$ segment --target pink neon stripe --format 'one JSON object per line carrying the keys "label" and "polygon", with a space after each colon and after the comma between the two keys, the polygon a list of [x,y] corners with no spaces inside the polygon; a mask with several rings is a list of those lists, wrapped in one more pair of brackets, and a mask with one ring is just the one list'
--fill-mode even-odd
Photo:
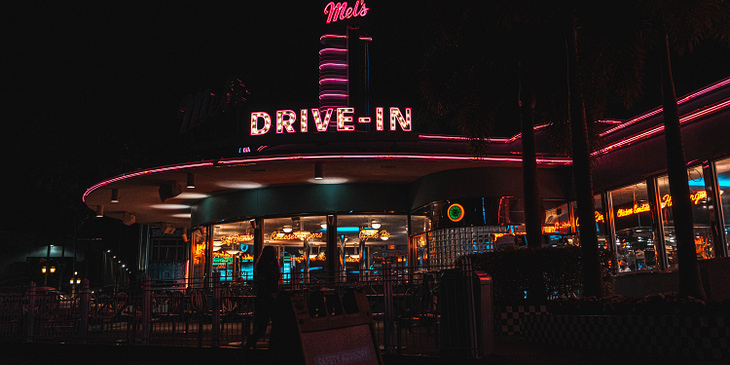
{"label": "pink neon stripe", "polygon": [[117,176],[103,181],[94,185],[86,190],[82,197],[82,201],[85,201],[86,197],[93,191],[109,184],[135,177],[166,172],[170,171],[193,168],[213,166],[214,162],[203,162],[199,163],[193,163],[176,165],[172,165],[137,171],[130,173]]}
{"label": "pink neon stripe", "polygon": [[345,78],[323,78],[319,80],[319,84],[330,83],[347,83],[349,79]]}
{"label": "pink neon stripe", "polygon": [[319,68],[320,70],[324,68],[346,68],[348,67],[347,63],[339,63],[331,62],[327,62],[319,65]]}
{"label": "pink neon stripe", "polygon": [[348,94],[344,94],[328,93],[323,93],[319,95],[319,99],[330,98],[347,98],[348,96]]}
{"label": "pink neon stripe", "polygon": [[[640,141],[654,136],[663,132],[664,130],[664,126],[663,124],[644,131],[616,142],[590,154],[593,156],[599,156],[607,153],[613,150],[631,145]],[[686,115],[680,118],[680,124],[685,124],[724,109],[730,107],[730,99],[723,100],[724,101]]]}
{"label": "pink neon stripe", "polygon": [[321,55],[324,53],[339,53],[337,54],[347,53],[348,51],[347,49],[333,48],[324,48],[319,51],[319,55]]}
{"label": "pink neon stripe", "polygon": [[[320,41],[321,41],[328,38],[341,39],[348,39],[347,35],[346,35],[345,35],[325,34],[320,37]],[[368,41],[372,41],[372,37],[366,36],[362,36],[358,39]]]}
{"label": "pink neon stripe", "polygon": [[[470,138],[461,136],[437,135],[419,135],[419,139],[428,140],[440,140],[463,141],[468,141]],[[510,139],[502,137],[495,137],[491,138],[484,139],[488,142],[503,143],[509,143]]]}
{"label": "pink neon stripe", "polygon": [[[730,84],[730,77],[729,77],[712,85],[678,99],[677,104],[680,105],[697,97],[703,95]],[[664,110],[660,107],[623,123],[613,128],[607,130],[599,134],[601,137],[610,134],[634,124],[640,121],[661,113]]]}
{"label": "pink neon stripe", "polygon": [[[478,157],[454,155],[397,154],[353,154],[349,155],[337,154],[332,155],[291,155],[238,159],[224,159],[217,161],[211,161],[196,163],[187,163],[148,169],[137,171],[133,173],[120,175],[103,181],[96,184],[87,189],[81,198],[86,203],[86,199],[93,191],[110,184],[141,176],[158,174],[171,171],[202,167],[211,167],[217,165],[230,165],[252,163],[305,160],[340,159],[352,160],[355,159],[391,159],[414,160],[449,161],[473,161],[496,162],[511,162],[516,163],[521,162],[521,158],[514,156],[504,156],[500,157],[494,156]],[[557,165],[572,165],[572,160],[568,158],[537,158],[538,164]]]}

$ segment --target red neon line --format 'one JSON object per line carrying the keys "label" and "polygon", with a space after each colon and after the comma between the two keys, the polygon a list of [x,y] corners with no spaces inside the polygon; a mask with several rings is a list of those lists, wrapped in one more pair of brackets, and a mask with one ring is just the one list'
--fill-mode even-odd
{"label": "red neon line", "polygon": [[[706,94],[730,84],[730,77],[727,78],[707,87],[693,93],[687,95],[677,100],[677,104],[680,105],[689,101],[695,98]],[[644,114],[629,120],[613,128],[607,130],[599,134],[601,137],[610,134],[634,124],[640,121],[661,113],[664,110],[660,107]]]}
{"label": "red neon line", "polygon": [[[664,125],[662,124],[621,140],[591,153],[592,156],[599,156],[607,153],[613,150],[631,145],[640,141],[654,136],[663,132],[664,130]],[[730,107],[730,98],[714,105],[695,111],[680,118],[680,124],[685,124],[696,120],[710,114],[717,112],[726,108]]]}
{"label": "red neon line", "polygon": [[319,65],[319,69],[327,68],[331,67],[332,68],[346,68],[348,67],[347,63],[339,63],[331,62],[327,62]]}
{"label": "red neon line", "polygon": [[[320,37],[320,41],[321,41],[328,38],[341,39],[346,39],[349,37],[346,35],[345,35],[325,34]],[[368,41],[372,41],[372,37],[366,36],[360,36],[360,40]]]}
{"label": "red neon line", "polygon": [[[307,160],[342,159],[348,160],[361,159],[390,159],[413,160],[450,161],[472,161],[495,162],[506,162],[519,163],[522,159],[518,156],[492,156],[480,157],[457,155],[435,155],[413,154],[335,154],[333,155],[287,155],[281,156],[228,159],[195,163],[187,163],[176,165],[160,167],[137,171],[133,173],[120,175],[100,182],[88,188],[82,196],[82,200],[86,203],[86,199],[93,191],[110,184],[141,176],[152,175],[171,171],[203,167],[212,167],[218,165],[231,165],[253,163]],[[572,159],[556,157],[557,158],[538,158],[537,163],[551,165],[572,165]]]}
{"label": "red neon line", "polygon": [[164,166],[160,167],[136,171],[131,173],[120,175],[103,181],[94,185],[86,190],[82,197],[82,201],[86,202],[86,197],[93,191],[109,184],[135,177],[160,173],[165,172],[178,170],[213,166],[215,162],[202,162],[200,163],[191,163],[185,164]]}
{"label": "red neon line", "polygon": [[349,79],[345,78],[336,78],[328,77],[326,78],[322,78],[319,80],[319,84],[328,83],[347,83]]}

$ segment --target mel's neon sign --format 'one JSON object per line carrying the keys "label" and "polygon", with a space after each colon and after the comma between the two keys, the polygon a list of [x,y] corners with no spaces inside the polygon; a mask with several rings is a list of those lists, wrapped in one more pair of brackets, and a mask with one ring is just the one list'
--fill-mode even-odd
{"label": "mel's neon sign", "polygon": [[364,17],[367,13],[369,9],[366,5],[364,0],[356,0],[353,6],[348,8],[348,2],[329,2],[324,9],[324,13],[327,17],[326,24],[348,19],[355,17]]}
{"label": "mel's neon sign", "polygon": [[[354,107],[340,107],[338,108],[329,108],[322,110],[314,108],[310,109],[300,109],[298,114],[295,110],[277,110],[273,118],[268,112],[252,112],[250,119],[250,136],[257,136],[265,135],[273,129],[276,134],[293,133],[308,133],[310,129],[310,119],[316,132],[326,132],[330,123],[336,122],[336,132],[348,132],[355,131],[355,124],[371,124],[373,117],[356,117]],[[406,108],[402,111],[396,107],[390,107],[388,111],[389,131],[396,131],[399,126],[401,130],[410,132],[412,128],[412,108]],[[385,107],[376,107],[374,121],[376,131],[384,131],[386,127]]]}

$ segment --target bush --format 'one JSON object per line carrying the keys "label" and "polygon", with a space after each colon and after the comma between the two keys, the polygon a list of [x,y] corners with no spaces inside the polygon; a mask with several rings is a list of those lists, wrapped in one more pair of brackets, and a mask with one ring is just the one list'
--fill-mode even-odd
{"label": "bush", "polygon": [[551,302],[548,309],[551,314],[594,315],[708,315],[713,314],[730,315],[730,301],[719,303],[707,303],[701,300],[691,297],[680,296],[676,293],[660,293],[638,298],[634,298],[619,296],[613,296],[602,298],[589,297],[583,298],[563,298]]}
{"label": "bush", "polygon": [[[550,299],[580,297],[582,290],[582,268],[581,251],[579,247],[569,246],[557,248],[523,249],[487,252],[468,255],[475,270],[487,272],[492,276],[495,302],[498,305],[510,305],[527,303],[534,304],[544,304]],[[606,261],[611,255],[601,254],[605,274],[604,287],[611,291],[612,277],[608,271],[608,265]]]}

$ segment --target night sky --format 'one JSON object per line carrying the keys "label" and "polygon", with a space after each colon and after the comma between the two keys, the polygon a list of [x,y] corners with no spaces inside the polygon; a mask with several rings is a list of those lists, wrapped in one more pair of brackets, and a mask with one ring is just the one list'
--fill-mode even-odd
{"label": "night sky", "polygon": [[[182,3],[155,3],[58,2],[16,5],[4,11],[5,25],[3,60],[10,63],[3,68],[5,96],[2,117],[2,149],[4,169],[2,230],[37,228],[39,221],[65,222],[60,215],[71,206],[78,206],[84,189],[100,180],[140,166],[146,160],[145,154],[178,134],[181,122],[177,113],[181,100],[187,95],[218,86],[231,77],[242,78],[251,92],[249,104],[289,108],[293,105],[317,105],[319,36],[326,32],[321,12],[325,2],[302,1],[290,2],[236,1],[223,4],[200,3],[192,7]],[[370,32],[374,39],[371,49],[373,98],[388,104],[420,106],[418,76],[423,54],[436,32],[433,8],[421,1],[366,1],[370,9]],[[699,47],[694,55],[676,59],[674,64],[684,72],[676,72],[678,94],[682,95],[730,74],[730,52],[715,45]],[[624,118],[658,105],[659,95],[648,95],[637,104],[637,110],[615,113]],[[511,134],[516,129],[505,129],[502,134]]]}

